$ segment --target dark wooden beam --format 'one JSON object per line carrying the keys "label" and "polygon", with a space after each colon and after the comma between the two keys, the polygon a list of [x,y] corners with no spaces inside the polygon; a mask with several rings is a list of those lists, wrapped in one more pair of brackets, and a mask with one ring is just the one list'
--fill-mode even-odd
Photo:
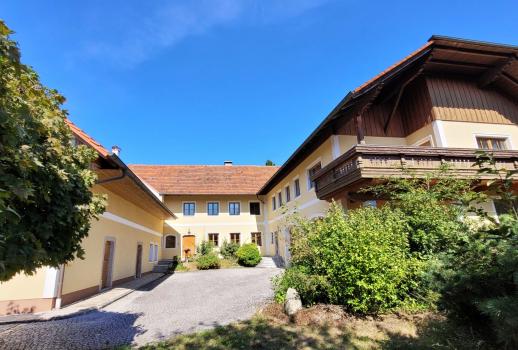
{"label": "dark wooden beam", "polygon": [[435,46],[434,50],[451,52],[458,53],[463,53],[481,56],[488,57],[509,57],[514,54],[510,53],[504,53],[500,52],[488,51],[476,49],[465,48],[459,47],[451,47],[438,44],[438,45]]}
{"label": "dark wooden beam", "polygon": [[464,62],[460,62],[451,60],[439,59],[434,59],[430,61],[430,64],[446,65],[450,66],[454,66],[472,68],[479,68],[486,69],[491,67],[491,65],[487,64],[478,63]]}
{"label": "dark wooden beam", "polygon": [[505,68],[509,66],[515,61],[515,57],[510,57],[505,61],[501,63],[496,66],[489,69],[482,75],[478,82],[478,86],[481,88],[485,88],[499,78],[504,72]]}
{"label": "dark wooden beam", "polygon": [[518,80],[512,76],[505,72],[502,73],[502,77],[503,77],[507,79],[513,83],[517,85],[518,85]]}

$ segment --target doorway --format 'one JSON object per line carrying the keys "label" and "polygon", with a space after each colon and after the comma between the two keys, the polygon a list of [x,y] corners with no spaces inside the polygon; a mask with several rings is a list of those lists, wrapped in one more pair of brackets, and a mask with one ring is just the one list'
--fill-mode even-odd
{"label": "doorway", "polygon": [[106,240],[105,242],[103,259],[102,272],[102,278],[101,289],[103,289],[111,287],[112,281],[112,274],[114,246],[114,241],[110,240]]}
{"label": "doorway", "polygon": [[140,278],[142,273],[142,259],[143,247],[141,243],[138,243],[137,248],[136,265],[135,274],[135,278]]}
{"label": "doorway", "polygon": [[182,238],[182,248],[184,255],[185,259],[187,259],[193,256],[195,252],[195,235],[184,235]]}

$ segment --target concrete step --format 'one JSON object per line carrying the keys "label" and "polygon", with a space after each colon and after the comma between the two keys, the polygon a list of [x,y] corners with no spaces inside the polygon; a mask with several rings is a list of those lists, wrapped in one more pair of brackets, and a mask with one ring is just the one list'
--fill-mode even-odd
{"label": "concrete step", "polygon": [[272,257],[264,256],[263,256],[260,263],[257,266],[257,268],[277,268],[282,267],[276,259]]}
{"label": "concrete step", "polygon": [[166,273],[168,270],[169,269],[169,265],[157,265],[153,266],[152,272],[159,273]]}

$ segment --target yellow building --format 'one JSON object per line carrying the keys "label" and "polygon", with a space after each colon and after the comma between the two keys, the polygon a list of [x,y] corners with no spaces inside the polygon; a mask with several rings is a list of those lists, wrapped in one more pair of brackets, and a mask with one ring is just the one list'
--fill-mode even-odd
{"label": "yellow building", "polygon": [[[85,261],[76,261],[58,270],[47,268],[30,277],[20,275],[0,286],[0,301],[4,313],[8,310],[23,311],[27,305],[39,304],[32,311],[52,308],[60,300],[65,304],[121,281],[138,276],[137,251],[143,250],[141,273],[149,271],[159,258],[190,257],[202,241],[211,241],[220,247],[224,241],[257,243],[263,255],[278,256],[288,262],[290,236],[283,219],[294,210],[309,218],[323,216],[333,199],[348,209],[380,203],[358,189],[387,177],[401,175],[402,166],[420,175],[435,170],[445,162],[450,164],[455,175],[464,178],[475,174],[476,149],[488,149],[493,152],[499,167],[518,169],[518,47],[434,36],[424,46],[349,93],[331,112],[281,167],[233,165],[230,161],[221,166],[141,165],[125,166],[116,155],[110,154],[76,127],[71,125],[78,138],[99,151],[101,166],[97,169],[102,182],[93,189],[109,195],[108,210],[100,221],[93,223],[90,235],[83,244],[87,252]],[[493,215],[499,211],[499,203],[491,200],[484,208]],[[103,264],[105,258],[110,260],[108,275]],[[124,174],[124,180],[116,179]]]}
{"label": "yellow building", "polygon": [[153,191],[136,176],[119,158],[116,153],[110,153],[73,124],[69,122],[77,143],[85,144],[95,149],[99,156],[96,162],[92,165],[99,177],[98,184],[93,187],[92,192],[107,194],[107,208],[99,220],[92,223],[89,235],[82,243],[85,253],[84,260],[78,259],[59,268],[45,267],[41,268],[32,276],[19,274],[9,281],[0,284],[0,314],[8,314],[44,311],[74,302],[103,290],[150,272],[161,257],[161,250],[164,220],[173,219],[174,215]]}

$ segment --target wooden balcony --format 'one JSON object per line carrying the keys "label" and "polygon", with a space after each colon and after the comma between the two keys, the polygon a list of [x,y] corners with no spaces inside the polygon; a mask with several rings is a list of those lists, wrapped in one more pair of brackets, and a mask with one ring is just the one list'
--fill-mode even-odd
{"label": "wooden balcony", "polygon": [[[418,176],[437,170],[443,164],[448,162],[452,176],[463,178],[468,178],[477,176],[478,167],[475,166],[477,149],[457,148],[447,148],[404,146],[388,146],[356,145],[313,175],[312,179],[315,183],[316,194],[318,198],[328,200],[341,197],[344,193],[357,191],[360,187],[384,178],[398,176],[402,177],[411,174]],[[497,162],[497,167],[511,170],[518,169],[518,151],[492,151]],[[495,175],[481,175],[480,179],[489,179]]]}

